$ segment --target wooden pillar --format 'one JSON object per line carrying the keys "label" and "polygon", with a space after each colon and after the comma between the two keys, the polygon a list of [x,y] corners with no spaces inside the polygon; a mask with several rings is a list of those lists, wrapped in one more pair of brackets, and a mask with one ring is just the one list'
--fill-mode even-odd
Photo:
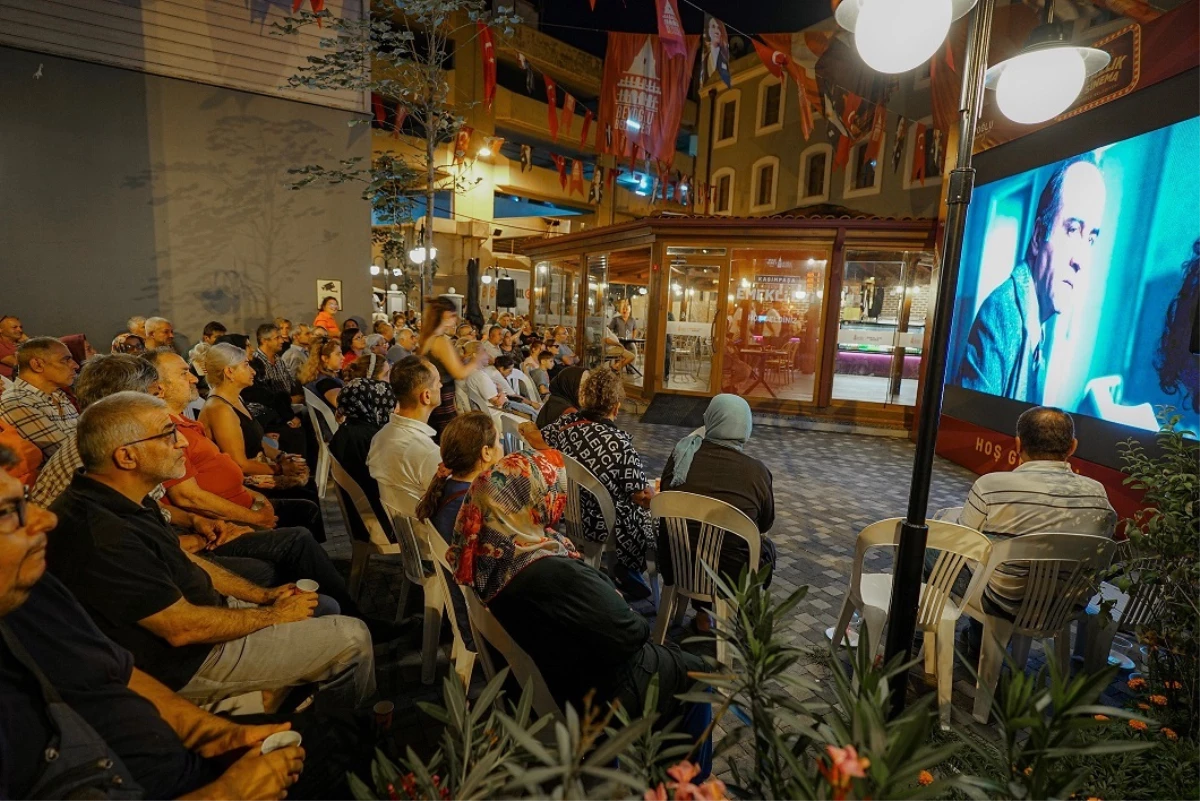
{"label": "wooden pillar", "polygon": [[669,270],[666,265],[666,244],[657,239],[652,244],[650,250],[650,263],[648,267],[648,293],[647,314],[643,366],[643,396],[648,402],[662,386],[662,368],[660,356],[665,340],[666,316],[667,303],[663,300],[669,296]]}
{"label": "wooden pillar", "polygon": [[829,265],[823,307],[823,325],[821,339],[821,358],[815,395],[817,406],[822,408],[830,406],[832,398],[832,386],[840,326],[840,312],[844,273],[845,241],[845,228],[838,228]]}

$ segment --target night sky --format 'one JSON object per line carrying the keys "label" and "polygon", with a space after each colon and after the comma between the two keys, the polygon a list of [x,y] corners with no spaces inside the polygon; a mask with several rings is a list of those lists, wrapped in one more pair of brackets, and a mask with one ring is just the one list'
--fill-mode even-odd
{"label": "night sky", "polygon": [[[597,55],[603,55],[606,39],[604,33],[576,30],[560,26],[577,26],[610,30],[657,33],[655,0],[596,0],[596,10],[591,12],[588,0],[542,0],[540,17],[544,32]],[[746,33],[797,31],[830,16],[832,12],[829,0],[690,0],[678,0],[686,33],[700,34],[703,23],[703,12],[697,6]]]}

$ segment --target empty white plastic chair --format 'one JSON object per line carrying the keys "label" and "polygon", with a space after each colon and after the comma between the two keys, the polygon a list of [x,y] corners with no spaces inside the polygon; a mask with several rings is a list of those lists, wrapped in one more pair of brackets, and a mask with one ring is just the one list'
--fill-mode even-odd
{"label": "empty white plastic chair", "polygon": [[[967,614],[984,625],[981,658],[973,713],[977,721],[986,724],[1007,646],[1013,640],[1013,660],[1018,669],[1024,669],[1032,638],[1053,638],[1058,662],[1065,667],[1070,659],[1069,624],[1094,593],[1098,584],[1097,574],[1109,565],[1116,550],[1116,543],[1107,538],[1083,534],[1043,533],[995,540],[986,564],[973,581],[963,609]],[[984,598],[988,584],[999,566],[1013,562],[1029,564],[1023,595],[1012,620],[986,612]]]}
{"label": "empty white plastic chair", "polygon": [[[590,566],[600,569],[604,550],[615,552],[615,535],[616,515],[615,506],[609,491],[598,478],[572,457],[563,454],[567,477],[567,505],[564,520],[568,537]],[[603,540],[593,541],[585,536],[582,495],[584,491],[592,495],[598,503],[605,527]]]}
{"label": "empty white plastic chair", "polygon": [[[1163,601],[1164,589],[1159,585],[1142,584],[1136,582],[1127,595],[1114,585],[1106,582],[1100,584],[1098,595],[1093,598],[1080,622],[1084,626],[1086,647],[1084,655],[1084,670],[1093,673],[1105,667],[1111,650],[1114,637],[1119,632],[1135,634],[1137,628],[1155,620],[1160,612]],[[1115,601],[1106,625],[1102,626],[1099,614],[1100,603],[1108,600]],[[1144,559],[1133,562],[1128,572],[1135,577]]]}
{"label": "empty white plastic chair", "polygon": [[[327,443],[339,428],[336,417],[323,400],[310,390],[304,389],[305,402],[318,446],[318,459],[314,478],[319,497],[324,499],[327,489],[332,455]],[[329,439],[326,438],[327,431]]]}
{"label": "empty white plastic chair", "polygon": [[[937,675],[939,712],[942,726],[949,727],[953,678],[955,627],[962,614],[961,608],[949,595],[962,570],[970,565],[975,567],[986,562],[991,549],[991,541],[979,531],[952,523],[928,520],[927,547],[941,552],[926,581],[921,584],[916,626],[923,634],[926,672]],[[864,644],[860,630],[860,647],[866,647],[872,659],[877,655],[890,605],[893,577],[890,573],[863,573],[863,561],[870,549],[897,546],[901,518],[892,518],[866,526],[858,535],[850,583],[835,632],[845,632],[854,612],[858,612],[865,625],[867,640]],[[973,583],[966,591],[969,598],[974,589]],[[973,582],[980,580],[977,569]]]}
{"label": "empty white plastic chair", "polygon": [[[689,600],[712,602],[717,618],[728,621],[728,604],[717,593],[715,582],[705,567],[705,563],[715,573],[719,568],[719,558],[725,536],[730,534],[746,541],[749,553],[749,570],[758,570],[760,561],[761,537],[756,523],[735,507],[721,501],[692,493],[669,491],[656,495],[651,501],[651,512],[654,518],[665,522],[675,582],[663,588],[653,640],[659,643],[664,642],[670,621],[677,615],[682,618]],[[718,664],[728,665],[728,645],[718,637],[716,651]],[[699,523],[699,535],[694,548],[689,533],[689,522]]]}

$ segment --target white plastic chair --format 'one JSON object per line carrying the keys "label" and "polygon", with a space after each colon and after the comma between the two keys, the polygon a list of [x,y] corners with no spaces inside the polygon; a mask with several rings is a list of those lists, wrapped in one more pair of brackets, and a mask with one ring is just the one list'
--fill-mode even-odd
{"label": "white plastic chair", "polygon": [[[334,483],[349,497],[355,512],[363,523],[370,538],[366,542],[352,537],[352,554],[349,585],[350,596],[358,600],[363,578],[371,556],[397,554],[401,552],[400,547],[390,535],[392,528],[390,521],[379,520],[365,493],[357,483],[334,458],[330,456],[330,469]],[[348,532],[351,530],[351,511],[347,507],[342,492],[334,492]]]}
{"label": "white plastic chair", "polygon": [[958,523],[964,507],[960,506],[956,507],[948,507],[940,509],[932,515],[929,519],[935,521],[942,521],[952,523]]}
{"label": "white plastic chair", "polygon": [[[442,536],[430,523],[412,517],[411,524],[416,534],[427,546],[434,563],[434,569],[437,579],[437,589],[441,596],[441,606],[448,615],[453,637],[450,659],[455,671],[463,685],[464,691],[469,690],[472,675],[476,659],[476,652],[467,648],[462,636],[454,610],[450,585],[447,575],[452,576],[453,572],[446,558],[448,546]],[[426,602],[427,609],[431,604],[427,597]],[[432,647],[436,648],[438,644],[435,640]]]}
{"label": "white plastic chair", "polygon": [[[975,567],[986,562],[991,549],[991,541],[979,531],[952,523],[929,519],[927,547],[941,552],[926,582],[922,582],[918,606],[917,627],[922,633],[926,672],[937,675],[939,714],[942,726],[948,728],[950,721],[953,679],[955,629],[963,611],[949,595],[962,570],[970,563]],[[834,632],[845,632],[854,612],[858,611],[866,627],[868,653],[873,661],[878,652],[890,605],[893,577],[890,573],[862,573],[865,554],[871,549],[897,546],[902,518],[892,518],[869,525],[858,534],[850,585]],[[965,596],[970,598],[979,575],[978,569]]]}
{"label": "white plastic chair", "polygon": [[[746,541],[749,552],[748,566],[755,571],[760,565],[761,537],[756,523],[739,510],[725,502],[692,493],[670,491],[657,494],[651,501],[651,513],[655,519],[665,521],[674,575],[674,584],[664,586],[652,641],[664,643],[670,622],[677,616],[682,619],[689,600],[712,602],[717,618],[729,620],[727,602],[717,595],[715,582],[703,564],[708,565],[714,572],[718,570],[720,553],[725,536],[729,533]],[[722,665],[729,665],[727,642],[718,637],[716,648],[717,662]],[[689,532],[689,521],[699,523],[699,535],[694,548]]]}
{"label": "white plastic chair", "polygon": [[519,369],[514,369],[507,379],[515,394],[522,396],[527,400],[533,403],[540,403],[541,398],[533,379]]}
{"label": "white plastic chair", "polygon": [[[610,493],[598,478],[572,457],[563,454],[567,477],[567,506],[564,519],[568,537],[582,555],[586,563],[600,570],[604,550],[615,552],[615,535],[616,515],[615,506]],[[589,540],[585,535],[582,496],[584,490],[592,495],[598,503],[605,526],[604,539],[600,541]]]}
{"label": "white plastic chair", "polygon": [[[318,446],[318,457],[315,477],[316,487],[320,498],[325,498],[330,474],[330,467],[333,459],[324,432],[328,431],[330,439],[335,434],[339,426],[335,416],[324,400],[308,389],[304,389],[305,402]],[[325,423],[325,429],[321,424],[322,419]]]}
{"label": "white plastic chair", "polygon": [[[1084,670],[1090,673],[1096,672],[1106,666],[1114,637],[1118,632],[1135,633],[1137,628],[1156,619],[1163,603],[1163,588],[1159,586],[1140,584],[1132,588],[1132,593],[1126,594],[1114,585],[1106,582],[1100,584],[1099,592],[1091,601],[1080,623],[1085,633],[1086,650],[1084,654]],[[1100,626],[1099,605],[1104,600],[1113,600],[1117,602],[1110,612],[1110,620],[1104,628]],[[1142,558],[1131,564],[1129,572],[1136,575]]]}
{"label": "white plastic chair", "polygon": [[496,671],[487,648],[482,643],[486,642],[496,649],[504,658],[517,682],[522,686],[533,687],[532,707],[539,716],[551,716],[558,720],[564,720],[563,712],[554,699],[544,678],[534,661],[511,637],[479,597],[473,587],[460,585],[467,602],[468,610],[485,675],[490,682]]}
{"label": "white plastic chair", "polygon": [[505,455],[509,455],[519,451],[527,451],[531,449],[519,432],[519,427],[523,420],[513,415],[501,412],[499,419],[501,434]]}
{"label": "white plastic chair", "polygon": [[425,684],[432,684],[435,678],[437,657],[441,628],[441,616],[446,604],[446,598],[441,581],[436,570],[426,564],[432,560],[427,537],[419,536],[413,515],[417,502],[382,482],[380,488],[382,503],[391,520],[398,543],[398,549],[402,556],[405,579],[401,587],[396,619],[399,623],[403,616],[411,586],[419,583],[424,593],[424,614],[421,681]]}
{"label": "white plastic chair", "polygon": [[[1053,638],[1058,664],[1066,666],[1070,658],[1070,622],[1085,605],[1098,586],[1096,575],[1111,563],[1117,544],[1109,538],[1081,534],[1043,533],[995,540],[985,567],[974,579],[963,611],[984,625],[982,649],[973,715],[979,723],[987,722],[1005,651],[1011,639],[1013,646],[1013,659],[1017,669],[1024,669],[1032,638]],[[1027,564],[1028,573],[1023,596],[1012,620],[984,612],[984,594],[993,575],[1001,565],[1014,562]]]}

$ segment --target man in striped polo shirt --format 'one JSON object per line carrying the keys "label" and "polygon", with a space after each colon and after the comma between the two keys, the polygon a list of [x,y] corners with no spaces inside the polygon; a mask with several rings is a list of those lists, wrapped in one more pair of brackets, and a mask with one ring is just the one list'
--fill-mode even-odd
{"label": "man in striped polo shirt", "polygon": [[[1118,518],[1101,483],[1073,472],[1068,460],[1077,448],[1072,417],[1061,409],[1050,407],[1034,407],[1024,412],[1017,421],[1016,446],[1020,461],[1013,471],[989,473],[978,478],[969,493],[958,522],[995,539],[1041,533],[1068,533],[1112,537]],[[984,591],[983,606],[988,613],[1012,618],[1022,598],[1028,574],[1027,563],[1010,563],[997,569]],[[970,653],[977,653],[982,636],[982,627],[972,621],[969,642]],[[965,592],[971,576],[970,570],[963,570],[955,584],[954,593],[960,596]],[[926,554],[926,568],[930,570],[939,552],[930,548]]]}

